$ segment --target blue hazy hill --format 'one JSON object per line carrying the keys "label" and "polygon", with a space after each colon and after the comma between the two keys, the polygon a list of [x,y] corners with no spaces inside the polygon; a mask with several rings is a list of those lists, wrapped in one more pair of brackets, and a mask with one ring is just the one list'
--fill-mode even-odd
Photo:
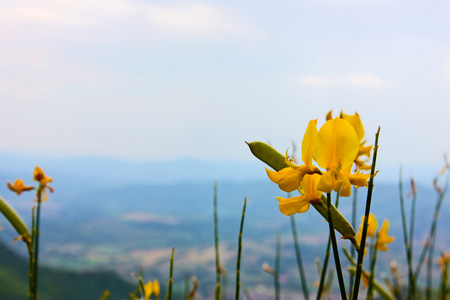
{"label": "blue hazy hill", "polygon": [[[264,261],[273,262],[275,234],[278,229],[282,231],[285,271],[293,277],[282,284],[297,289],[298,285],[289,219],[279,212],[276,197],[286,195],[267,179],[262,163],[216,162],[189,159],[163,162],[134,162],[103,158],[55,158],[5,154],[0,156],[0,178],[5,181],[20,178],[31,184],[34,165],[40,165],[54,180],[55,192],[43,206],[42,235],[42,262],[48,266],[81,270],[110,268],[125,277],[145,266],[155,278],[167,278],[167,265],[171,247],[177,247],[177,282],[183,282],[185,273],[198,274],[204,295],[209,291],[210,279],[214,277],[213,248],[213,195],[214,181],[218,182],[219,223],[224,267],[233,274],[238,231],[244,197],[248,200],[244,234],[244,245],[243,284],[249,286],[256,284],[270,284],[270,278],[260,270]],[[372,210],[380,221],[387,217],[391,223],[391,234],[397,237],[389,253],[389,257],[403,257],[399,196],[397,180],[398,170],[382,169],[375,182]],[[307,212],[296,216],[297,224],[308,271],[315,275],[314,258],[323,255],[323,247],[327,239],[327,226],[318,213],[311,209]],[[437,169],[420,172],[424,180],[419,183],[416,223],[416,250],[420,248],[430,224],[436,197],[430,182]],[[17,197],[2,185],[0,192],[21,214],[28,222],[33,197],[30,193]],[[0,238],[16,251],[24,253],[22,247],[9,242],[16,236],[1,216],[0,221],[5,230],[0,234]],[[437,250],[448,249],[450,242],[449,232],[438,229],[439,238]],[[358,224],[364,208],[366,189],[358,189]],[[342,198],[340,208],[345,217],[350,218],[351,199]],[[441,218],[438,228],[447,228],[450,224],[448,218]],[[409,170],[405,169],[405,195],[409,189]],[[445,201],[441,216],[450,213],[448,201]],[[431,174],[429,179],[425,180],[425,174]],[[407,209],[411,202],[407,199]],[[311,282],[317,279],[312,276]]]}

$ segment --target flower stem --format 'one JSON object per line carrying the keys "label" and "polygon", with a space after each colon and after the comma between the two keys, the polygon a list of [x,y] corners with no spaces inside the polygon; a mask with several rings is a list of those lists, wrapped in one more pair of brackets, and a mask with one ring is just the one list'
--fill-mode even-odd
{"label": "flower stem", "polygon": [[215,296],[215,300],[220,300],[221,291],[221,272],[220,268],[219,251],[219,241],[218,220],[217,198],[217,182],[215,182],[214,187],[214,225],[215,247],[215,252],[216,274],[216,281]]}
{"label": "flower stem", "polygon": [[243,207],[242,214],[240,228],[238,240],[238,253],[236,265],[237,265],[236,270],[236,288],[235,299],[238,300],[239,298],[239,292],[241,284],[240,279],[240,268],[241,262],[242,242],[242,236],[244,223],[246,206],[247,204],[247,200],[245,197],[244,201],[244,205]]}
{"label": "flower stem", "polygon": [[291,215],[290,218],[291,227],[294,241],[295,250],[298,268],[303,292],[304,299],[307,300],[309,299],[309,294],[307,286],[306,277],[304,271],[301,254],[300,245],[299,243],[297,231],[295,219],[295,215]]}
{"label": "flower stem", "polygon": [[32,265],[33,263],[32,270],[33,275],[32,288],[32,292],[31,299],[37,299],[37,295],[38,273],[39,249],[39,245],[40,223],[40,215],[41,207],[42,193],[45,187],[45,186],[40,185],[37,192],[37,205],[34,225],[32,230],[33,232],[33,254]]}
{"label": "flower stem", "polygon": [[450,172],[446,171],[448,172],[444,189],[438,191],[438,196],[436,204],[433,218],[431,227],[427,237],[425,245],[423,246],[421,254],[417,265],[414,274],[415,278],[419,277],[424,260],[426,255],[427,249],[430,249],[431,243],[434,238],[437,226],[437,222],[439,218],[440,210],[442,206],[445,195],[449,185],[450,177]]}
{"label": "flower stem", "polygon": [[332,216],[331,211],[331,194],[327,192],[328,221],[329,227],[329,228],[334,257],[337,274],[340,289],[341,297],[343,300],[347,299],[346,295],[345,286],[343,278],[342,270],[339,257],[339,250],[338,250],[336,238],[334,229]]}
{"label": "flower stem", "polygon": [[280,268],[280,260],[281,254],[280,256],[281,248],[281,232],[277,230],[276,250],[275,263],[274,281],[275,287],[275,299],[278,300],[280,299],[280,284],[279,280]]}
{"label": "flower stem", "polygon": [[372,251],[373,251],[371,259],[370,270],[368,283],[367,300],[373,300],[374,279],[375,277],[375,268],[377,257],[378,247],[377,249],[378,239],[378,234],[374,245],[372,245]]}
{"label": "flower stem", "polygon": [[[331,237],[329,234],[329,236],[326,249],[326,253],[324,259],[324,263],[321,271],[319,271],[321,274],[319,286],[316,298],[318,300],[321,298],[323,290],[324,290],[325,283],[329,258],[330,254],[331,246]],[[336,197],[336,201],[335,205],[336,209],[338,208],[339,204],[339,195],[337,192]]]}
{"label": "flower stem", "polygon": [[408,233],[406,217],[405,211],[404,200],[402,170],[400,167],[399,179],[399,183],[400,203],[402,223],[403,232],[403,236],[405,248],[408,267],[408,278],[409,276],[408,285],[408,299],[415,299],[415,282],[412,265],[411,246],[411,240],[408,239]]}
{"label": "flower stem", "polygon": [[378,141],[380,132],[380,128],[379,126],[376,134],[375,139],[374,150],[372,164],[370,180],[369,182],[367,195],[365,211],[365,216],[363,226],[360,249],[359,248],[357,262],[355,279],[352,296],[352,300],[357,300],[358,298],[359,288],[361,279],[363,263],[365,244],[366,244],[366,240],[368,224],[368,220],[370,212],[371,200],[372,200],[373,184],[375,173],[376,161],[377,157],[378,145]]}
{"label": "flower stem", "polygon": [[175,248],[173,246],[172,250],[172,253],[170,259],[170,273],[168,285],[168,289],[167,293],[166,300],[170,300],[172,299],[173,281],[173,272],[174,258]]}
{"label": "flower stem", "polygon": [[[352,215],[351,224],[354,228],[356,227],[357,209],[357,194],[358,188],[357,190],[354,186],[352,189],[353,198],[352,207]],[[354,275],[351,273],[349,273],[349,295],[351,295],[351,290],[353,285],[354,279]],[[355,248],[353,247],[351,247],[350,252],[352,258],[356,257],[355,256]]]}
{"label": "flower stem", "polygon": [[327,245],[326,249],[326,253],[324,259],[324,261],[321,272],[319,287],[317,292],[316,299],[318,300],[320,299],[324,288],[327,269],[329,259],[329,255],[331,247],[331,236],[329,236]]}

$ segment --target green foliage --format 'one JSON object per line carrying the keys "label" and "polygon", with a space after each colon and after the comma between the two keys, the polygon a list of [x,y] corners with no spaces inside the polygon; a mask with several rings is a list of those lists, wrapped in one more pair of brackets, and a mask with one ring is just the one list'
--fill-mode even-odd
{"label": "green foliage", "polygon": [[[39,299],[63,299],[67,300],[90,299],[96,299],[100,298],[106,288],[112,293],[110,299],[123,299],[134,286],[120,278],[112,272],[100,271],[78,272],[74,272],[62,270],[55,270],[44,267],[40,269],[39,282]],[[0,299],[17,300],[28,299],[27,294],[28,286],[27,275],[28,263],[0,242]]]}

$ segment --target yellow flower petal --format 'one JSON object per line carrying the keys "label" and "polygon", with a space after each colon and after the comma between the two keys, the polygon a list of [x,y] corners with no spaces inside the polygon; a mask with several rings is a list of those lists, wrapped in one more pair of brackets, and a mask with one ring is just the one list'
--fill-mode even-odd
{"label": "yellow flower petal", "polygon": [[359,142],[361,142],[364,137],[365,133],[364,128],[362,122],[358,113],[356,113],[353,115],[348,115],[341,112],[341,117],[345,120],[349,122],[353,127],[358,137]]}
{"label": "yellow flower petal", "polygon": [[370,176],[370,174],[363,174],[358,173],[354,174],[351,174],[348,176],[351,184],[355,186],[357,188],[361,187],[365,187],[368,185],[367,181],[369,180]]}
{"label": "yellow flower petal", "polygon": [[321,175],[317,174],[306,174],[303,179],[301,184],[303,192],[303,195],[311,199],[309,200],[312,201],[317,200],[321,201],[322,192],[317,189],[318,184],[321,178]]}
{"label": "yellow flower petal", "polygon": [[333,170],[339,167],[345,169],[351,167],[352,164],[358,153],[359,147],[359,143],[357,135],[352,125],[348,122],[340,118],[336,118],[326,122],[321,128],[318,133],[315,151],[315,158],[320,167],[325,168],[328,170]]}
{"label": "yellow flower petal", "polygon": [[266,172],[270,180],[278,184],[279,188],[286,192],[291,192],[295,190],[299,187],[305,173],[303,168],[294,169],[290,167],[288,167],[276,172],[272,171],[266,168]]}
{"label": "yellow flower petal", "polygon": [[24,183],[21,179],[17,179],[14,183],[14,184],[9,183],[11,182],[7,182],[7,185],[10,190],[16,193],[18,194],[16,195],[20,195],[22,192],[27,191],[34,189],[34,187],[24,185]]}
{"label": "yellow flower petal", "polygon": [[313,155],[315,150],[315,146],[317,138],[317,120],[318,119],[309,121],[308,125],[303,138],[302,143],[302,160],[306,166],[310,168],[312,167],[312,163]]}
{"label": "yellow flower petal", "polygon": [[159,283],[157,279],[154,279],[153,284],[153,292],[156,297],[158,297],[160,294],[160,287]]}
{"label": "yellow flower petal", "polygon": [[342,184],[342,180],[341,180],[335,176],[335,172],[333,171],[329,171],[325,173],[324,173],[321,177],[317,187],[318,190],[327,193],[331,193],[332,190],[337,191],[341,190],[340,189]]}
{"label": "yellow flower petal", "polygon": [[395,239],[394,237],[390,236],[388,236],[388,230],[390,225],[388,220],[384,220],[384,221],[380,230],[378,234],[377,249],[380,251],[387,251],[388,249],[386,245],[393,242]]}
{"label": "yellow flower petal", "polygon": [[279,202],[279,208],[282,213],[287,216],[297,213],[302,213],[306,212],[309,208],[310,205],[309,198],[305,196],[295,196],[297,197],[286,198],[280,197],[276,197],[276,198]]}
{"label": "yellow flower petal", "polygon": [[342,183],[339,191],[339,195],[343,197],[349,197],[351,194],[351,184],[348,176],[343,175],[341,171],[339,174],[339,178]]}

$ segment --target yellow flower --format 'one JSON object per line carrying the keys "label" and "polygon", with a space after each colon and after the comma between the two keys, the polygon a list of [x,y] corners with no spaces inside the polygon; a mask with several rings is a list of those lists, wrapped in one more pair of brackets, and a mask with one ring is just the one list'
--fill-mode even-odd
{"label": "yellow flower", "polygon": [[328,170],[334,170],[338,168],[345,169],[351,167],[356,156],[358,154],[359,144],[357,135],[354,129],[350,123],[340,118],[336,118],[328,121],[322,126],[317,135],[317,139],[315,151],[315,159],[319,165],[319,166]]}
{"label": "yellow flower", "polygon": [[358,113],[356,113],[353,115],[348,115],[341,112],[341,118],[348,121],[352,125],[355,130],[357,134],[360,145],[359,146],[359,150],[356,158],[355,159],[355,163],[358,169],[365,170],[370,170],[371,166],[366,164],[366,161],[364,161],[359,157],[364,156],[370,157],[370,152],[373,146],[365,146],[365,141],[363,141],[365,135],[365,131],[362,122]]}
{"label": "yellow flower", "polygon": [[145,296],[145,300],[149,300],[152,294],[154,294],[157,298],[160,294],[160,288],[159,283],[157,279],[154,279],[154,281],[149,281],[144,287]]}
{"label": "yellow flower", "polygon": [[34,172],[34,180],[39,182],[42,186],[46,186],[46,184],[52,182],[52,178],[49,177],[45,175],[43,171],[40,167],[36,166]]}
{"label": "yellow flower", "polygon": [[394,237],[390,236],[388,236],[388,232],[389,226],[390,225],[388,220],[384,220],[384,221],[380,230],[378,233],[377,245],[377,249],[380,251],[387,251],[388,249],[386,245],[393,242],[395,239]]}
{"label": "yellow flower", "polygon": [[286,155],[285,161],[289,166],[277,172],[266,169],[267,174],[270,180],[278,184],[280,189],[286,192],[291,192],[299,188],[305,174],[311,174],[320,171],[312,163],[313,156],[317,137],[317,119],[309,121],[302,143],[302,160],[305,165],[298,166],[291,162]]}
{"label": "yellow flower", "polygon": [[22,192],[27,191],[34,189],[34,187],[30,186],[26,186],[22,180],[18,179],[14,182],[14,184],[9,183],[11,182],[7,182],[7,185],[10,190],[17,193],[17,195],[20,195]]}
{"label": "yellow flower", "polygon": [[448,268],[450,260],[450,252],[446,251],[448,252],[441,252],[441,256],[438,260],[437,263],[442,272],[443,271],[447,268]]}
{"label": "yellow flower", "polygon": [[[378,227],[378,223],[375,217],[371,212],[369,215],[368,221],[368,225],[366,237],[370,237],[374,236]],[[364,215],[361,219],[361,224],[357,233],[356,238],[359,243],[361,243],[362,234],[365,217]]]}
{"label": "yellow flower", "polygon": [[279,208],[282,213],[288,216],[297,213],[302,213],[306,212],[309,208],[311,203],[317,203],[321,201],[322,192],[317,189],[317,185],[320,179],[321,175],[317,174],[305,174],[303,180],[301,183],[301,189],[303,195],[289,198],[277,197],[275,198],[279,200]]}
{"label": "yellow flower", "polygon": [[[37,191],[37,197],[36,201],[44,202],[48,199],[46,191],[47,188],[50,192],[54,191],[52,187],[48,185],[47,184],[53,181],[49,176],[45,175],[43,171],[40,167],[36,166],[34,172],[34,180],[39,182],[40,187]],[[42,194],[39,193],[43,192],[42,193]]]}
{"label": "yellow flower", "polygon": [[358,152],[358,138],[356,132],[349,122],[338,118],[329,120],[322,126],[317,135],[317,139],[315,151],[315,159],[320,167],[324,168],[328,171],[322,177],[319,184],[318,189],[329,194],[332,190],[340,191],[340,195],[346,197],[351,194],[350,182],[346,172],[342,172],[342,170],[350,169]]}

